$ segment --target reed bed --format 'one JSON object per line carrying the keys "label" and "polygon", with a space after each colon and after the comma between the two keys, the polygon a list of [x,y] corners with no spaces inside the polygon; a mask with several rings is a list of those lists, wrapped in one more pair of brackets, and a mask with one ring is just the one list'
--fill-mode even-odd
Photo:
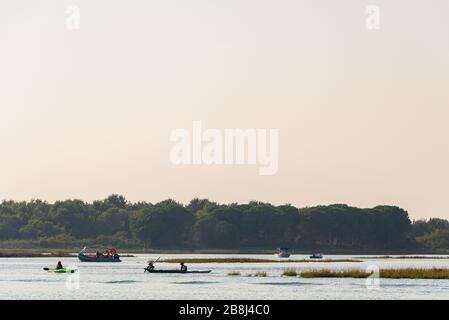
{"label": "reed bed", "polygon": [[319,270],[307,271],[301,272],[300,276],[303,278],[366,278],[372,274],[372,273],[365,272],[360,270],[335,271],[327,269],[322,269],[324,270]]}
{"label": "reed bed", "polygon": [[241,275],[240,272],[234,271],[233,272],[229,272],[228,275],[229,276],[240,276]]}
{"label": "reed bed", "polygon": [[449,269],[445,268],[420,269],[420,268],[407,268],[403,269],[388,269],[380,270],[380,278],[404,279],[449,279]]}
{"label": "reed bed", "polygon": [[449,256],[372,256],[370,257],[358,257],[355,259],[366,259],[364,260],[371,259],[428,259],[432,260],[441,259],[449,259]]}
{"label": "reed bed", "polygon": [[[445,268],[434,268],[430,269],[418,268],[404,268],[402,269],[381,269],[379,275],[380,278],[397,279],[449,279],[449,269]],[[372,275],[373,273],[366,272],[359,270],[347,270],[343,271],[323,270],[315,270],[311,271],[305,271],[300,274],[301,278],[366,278]]]}
{"label": "reed bed", "polygon": [[60,250],[56,251],[49,251],[43,252],[40,250],[15,249],[0,249],[0,258],[21,258],[48,257],[52,258],[57,257],[73,257],[73,254],[68,251],[64,251]]}
{"label": "reed bed", "polygon": [[263,271],[259,271],[257,272],[256,272],[254,276],[257,277],[267,277],[267,272]]}
{"label": "reed bed", "polygon": [[362,260],[348,259],[340,259],[342,260],[334,259],[312,260],[302,259],[298,260],[288,259],[282,260],[268,259],[246,258],[174,258],[170,259],[165,259],[158,262],[165,263],[182,263],[180,262],[189,263],[302,263],[319,262],[323,263],[340,262],[363,262]]}
{"label": "reed bed", "polygon": [[298,276],[298,273],[296,269],[290,268],[286,268],[288,269],[285,269],[282,275],[285,276],[291,277],[295,277]]}
{"label": "reed bed", "polygon": [[[56,258],[75,257],[76,255],[75,250],[70,251],[68,250],[48,250],[42,249],[44,250],[34,249],[0,249],[0,258],[36,258],[41,257]],[[132,254],[120,254],[121,258],[136,257]]]}

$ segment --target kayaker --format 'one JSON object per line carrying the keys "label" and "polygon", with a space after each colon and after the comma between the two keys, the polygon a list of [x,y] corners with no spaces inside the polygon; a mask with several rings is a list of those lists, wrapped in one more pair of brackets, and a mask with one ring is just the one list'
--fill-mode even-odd
{"label": "kayaker", "polygon": [[62,265],[61,261],[58,261],[58,262],[55,269],[58,270],[59,270],[63,269],[63,265]]}
{"label": "kayaker", "polygon": [[154,266],[152,261],[151,260],[148,264],[148,265],[147,269],[152,270],[154,270]]}
{"label": "kayaker", "polygon": [[187,266],[183,263],[185,262],[181,262],[180,265],[180,271],[183,272],[187,272]]}

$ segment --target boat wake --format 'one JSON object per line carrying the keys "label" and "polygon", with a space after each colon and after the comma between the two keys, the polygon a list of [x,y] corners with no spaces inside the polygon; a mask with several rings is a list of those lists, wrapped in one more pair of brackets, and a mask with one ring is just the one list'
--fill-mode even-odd
{"label": "boat wake", "polygon": [[61,282],[60,278],[59,280],[55,279],[56,280],[42,279],[0,279],[0,282],[22,282],[26,283],[41,282],[49,283],[50,282],[56,283]]}
{"label": "boat wake", "polygon": [[220,283],[217,281],[186,281],[184,282],[171,282],[174,284],[185,284],[192,285],[199,284],[197,285],[205,284],[209,284]]}
{"label": "boat wake", "polygon": [[103,282],[101,283],[110,284],[123,284],[140,283],[144,281],[127,280],[117,280],[115,281],[111,281]]}
{"label": "boat wake", "polygon": [[257,283],[255,284],[262,285],[267,285],[284,286],[292,286],[317,285],[321,285],[323,284],[304,282],[264,282],[262,283]]}

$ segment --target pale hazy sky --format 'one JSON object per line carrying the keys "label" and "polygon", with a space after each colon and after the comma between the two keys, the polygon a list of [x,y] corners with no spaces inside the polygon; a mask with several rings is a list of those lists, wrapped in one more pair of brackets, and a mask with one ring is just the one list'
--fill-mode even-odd
{"label": "pale hazy sky", "polygon": [[[185,203],[194,197],[205,197],[221,202],[243,202],[254,200],[303,206],[338,203],[367,207],[383,204],[398,205],[408,210],[412,218],[436,216],[449,218],[449,0],[399,0],[372,1],[354,0],[197,0],[121,1],[103,0],[43,1],[0,0],[0,199],[26,200],[40,198],[50,201],[69,198],[100,199],[112,193],[121,193],[131,201],[144,200],[154,202],[171,197]],[[280,135],[279,172],[273,176],[259,176],[257,166],[175,166],[169,160],[169,133],[176,128],[190,128],[193,120],[201,120],[206,128],[278,128]],[[365,28],[365,7],[371,4],[379,5],[381,15],[381,30],[370,31]],[[71,4],[80,6],[80,30],[67,30],[65,9]]]}

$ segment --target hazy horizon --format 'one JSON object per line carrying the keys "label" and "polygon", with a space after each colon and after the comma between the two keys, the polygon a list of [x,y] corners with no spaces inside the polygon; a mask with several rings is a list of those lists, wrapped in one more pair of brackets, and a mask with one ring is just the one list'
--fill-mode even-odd
{"label": "hazy horizon", "polygon": [[[276,204],[290,203],[298,207],[342,203],[359,207],[394,205],[406,209],[412,219],[434,217],[449,218],[447,195],[449,184],[449,1],[436,0],[430,5],[423,0],[335,1],[203,0],[127,1],[45,0],[37,2],[4,0],[0,2],[0,149],[0,200],[20,200],[42,199],[50,202],[72,198],[88,201],[102,199],[111,194],[121,194],[131,201],[156,202],[170,198],[186,203],[196,196],[223,203],[261,201]],[[175,165],[170,162],[170,133],[179,127],[190,130],[195,120],[212,129],[255,128],[279,130],[279,169],[273,176],[259,176],[257,167],[250,165]],[[380,30],[366,29],[366,8],[376,4],[380,10]],[[71,4],[80,8],[80,30],[67,30],[67,8]]]}

